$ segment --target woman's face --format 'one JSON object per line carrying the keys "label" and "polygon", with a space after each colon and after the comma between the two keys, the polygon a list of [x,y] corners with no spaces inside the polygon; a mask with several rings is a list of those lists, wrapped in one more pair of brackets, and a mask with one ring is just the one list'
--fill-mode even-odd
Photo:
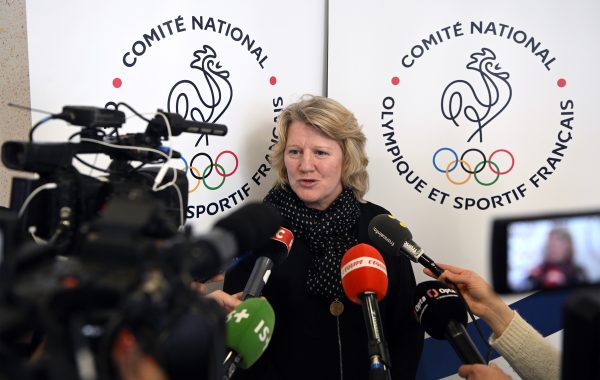
{"label": "woman's face", "polygon": [[290,186],[299,198],[304,202],[307,207],[325,211],[343,190],[341,181],[343,161],[343,154],[340,144],[316,128],[299,121],[293,121],[288,129],[287,142],[284,154],[284,161]]}
{"label": "woman's face", "polygon": [[548,238],[546,256],[546,260],[553,263],[560,263],[566,261],[569,257],[570,250],[571,248],[570,241],[566,238],[556,233],[550,233]]}

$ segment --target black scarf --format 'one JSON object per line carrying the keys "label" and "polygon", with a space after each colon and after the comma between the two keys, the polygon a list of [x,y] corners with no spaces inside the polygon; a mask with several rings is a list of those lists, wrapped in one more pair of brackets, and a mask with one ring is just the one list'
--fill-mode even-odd
{"label": "black scarf", "polygon": [[288,221],[295,236],[303,238],[307,244],[314,257],[309,267],[306,279],[306,288],[309,294],[323,296],[329,299],[342,298],[343,294],[341,283],[340,264],[343,256],[347,250],[358,243],[356,226],[360,213],[358,202],[352,190],[346,187],[342,192],[326,210],[322,211],[306,207],[303,201],[288,187],[284,188],[276,187],[267,194],[264,201],[275,206]]}

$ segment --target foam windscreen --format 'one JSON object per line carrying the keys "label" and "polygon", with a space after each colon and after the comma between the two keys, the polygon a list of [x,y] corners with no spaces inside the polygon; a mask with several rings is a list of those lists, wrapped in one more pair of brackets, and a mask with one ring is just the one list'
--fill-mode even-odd
{"label": "foam windscreen", "polygon": [[357,304],[361,303],[358,295],[370,292],[375,293],[378,302],[386,296],[388,285],[387,271],[384,260],[380,253],[372,246],[364,243],[360,243],[350,248],[343,257],[341,263],[341,272],[343,289],[348,298]]}
{"label": "foam windscreen", "polygon": [[426,281],[417,285],[414,298],[414,309],[418,319],[425,330],[429,335],[436,339],[446,339],[445,334],[446,329],[450,321],[455,321],[465,325],[468,319],[466,307],[456,291],[443,282],[437,281]]}

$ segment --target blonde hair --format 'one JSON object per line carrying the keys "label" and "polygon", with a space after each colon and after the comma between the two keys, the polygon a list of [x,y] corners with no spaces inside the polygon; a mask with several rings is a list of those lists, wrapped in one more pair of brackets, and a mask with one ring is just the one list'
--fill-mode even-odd
{"label": "blonde hair", "polygon": [[278,142],[274,145],[271,157],[271,163],[276,175],[276,185],[281,186],[289,185],[287,172],[284,161],[284,155],[287,142],[288,127],[294,122],[298,121],[313,126],[321,131],[326,135],[340,144],[343,154],[342,178],[342,187],[352,189],[358,201],[364,202],[363,198],[369,187],[368,174],[366,169],[368,162],[365,149],[366,139],[354,115],[349,110],[333,99],[318,96],[304,95],[301,100],[286,107],[278,117],[277,126]]}

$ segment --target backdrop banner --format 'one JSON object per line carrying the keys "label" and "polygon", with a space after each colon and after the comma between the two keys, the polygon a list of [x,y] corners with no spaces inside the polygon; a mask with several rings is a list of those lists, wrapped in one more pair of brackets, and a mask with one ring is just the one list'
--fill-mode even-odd
{"label": "backdrop banner", "polygon": [[[270,0],[214,2],[182,1],[109,1],[99,3],[65,1],[54,3],[27,1],[27,13],[32,107],[58,113],[64,105],[109,106],[123,102],[151,118],[157,109],[178,113],[190,120],[224,124],[230,129],[225,137],[183,134],[167,143],[183,155],[171,164],[186,171],[189,184],[189,204],[185,212],[190,223],[198,228],[210,226],[219,218],[248,200],[261,200],[273,183],[268,156],[276,137],[274,130],[276,117],[285,105],[296,100],[304,93],[323,94],[325,5],[316,0],[289,5],[286,10],[299,19],[312,19],[311,28],[290,28],[287,17],[281,17],[280,2]],[[39,128],[34,135],[35,141],[66,141],[78,128],[54,121]],[[120,133],[142,132],[148,123],[133,117],[121,128]],[[34,121],[44,115],[33,114]],[[133,114],[121,106],[128,116]],[[83,174],[90,171],[83,166]]]}
{"label": "backdrop banner", "polygon": [[[329,16],[328,95],[340,101],[354,111],[368,137],[371,183],[368,199],[382,204],[408,225],[415,239],[435,261],[470,268],[490,281],[490,226],[493,218],[594,209],[600,209],[597,193],[600,177],[585,173],[600,137],[596,124],[598,111],[595,95],[599,83],[595,67],[600,54],[598,39],[600,29],[595,16],[600,10],[600,3],[582,0],[576,6],[559,1],[510,1],[492,4],[475,1],[429,2],[380,1],[376,3],[340,0],[331,0]],[[455,357],[448,343],[427,340],[420,378],[440,378],[457,372],[459,361],[448,363],[438,357]],[[524,316],[547,336],[560,329],[561,297],[555,294],[541,304],[547,319]],[[600,252],[596,252],[584,265],[600,268]],[[426,279],[419,267],[415,266],[419,282]],[[522,296],[506,297],[508,302],[520,300]],[[528,301],[525,297],[518,305],[525,307]]]}

